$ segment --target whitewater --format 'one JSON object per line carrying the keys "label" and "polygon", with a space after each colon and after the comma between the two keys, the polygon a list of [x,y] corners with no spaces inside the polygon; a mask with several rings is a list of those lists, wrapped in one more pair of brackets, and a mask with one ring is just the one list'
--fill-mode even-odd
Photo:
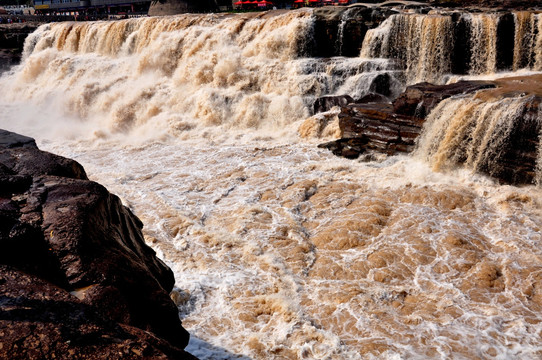
{"label": "whitewater", "polygon": [[[27,38],[23,62],[0,78],[2,90],[0,127],[34,137],[42,149],[78,160],[91,178],[118,195],[143,222],[146,241],[175,272],[176,286],[172,296],[193,339],[186,350],[203,359],[406,359],[453,358],[530,359],[542,357],[542,192],[537,184],[520,187],[502,184],[475,171],[479,148],[469,148],[472,166],[454,166],[443,127],[458,123],[453,115],[479,101],[466,97],[448,100],[435,109],[415,154],[398,156],[377,155],[353,160],[338,158],[316,144],[339,137],[336,112],[312,115],[312,104],[319,96],[349,94],[356,98],[372,92],[377,75],[390,74],[393,98],[408,84],[425,80],[445,82],[451,66],[447,52],[430,52],[431,46],[443,49],[451,19],[443,14],[396,14],[366,35],[360,57],[309,58],[314,22],[311,10],[303,10],[235,15],[208,14],[102,22],[45,24]],[[483,48],[473,48],[471,76],[495,76],[494,31],[497,15],[466,14]],[[518,31],[527,32],[528,47],[518,45],[513,69],[523,74],[542,70],[542,22],[539,14],[519,14]],[[401,46],[411,46],[404,52],[404,73],[390,57]],[[388,36],[401,30],[412,42],[397,42]],[[509,109],[525,100],[520,96],[504,106]],[[496,110],[473,109],[483,114]],[[502,124],[492,118],[494,128]]]}

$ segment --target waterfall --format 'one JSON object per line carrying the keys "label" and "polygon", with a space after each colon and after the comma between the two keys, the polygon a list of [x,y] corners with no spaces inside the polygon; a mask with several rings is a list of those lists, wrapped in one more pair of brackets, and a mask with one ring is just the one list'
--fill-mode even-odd
{"label": "waterfall", "polygon": [[336,48],[336,53],[340,56],[344,55],[343,54],[343,40],[345,28],[347,25],[349,20],[352,18],[352,14],[354,9],[346,9],[341,15],[339,24],[338,25],[337,35]]}
{"label": "waterfall", "polygon": [[[89,177],[116,193],[144,223],[145,239],[176,274],[175,299],[185,326],[193,336],[188,351],[203,359],[432,359],[437,358],[540,359],[542,324],[542,192],[535,186],[502,186],[469,170],[513,181],[517,171],[542,186],[542,73],[492,80],[499,87],[441,99],[464,89],[462,84],[440,94],[442,87],[421,85],[404,93],[411,101],[427,88],[423,101],[359,104],[309,117],[315,98],[326,95],[350,95],[354,100],[376,90],[392,99],[409,84],[421,81],[446,82],[447,74],[498,77],[498,71],[514,69],[542,70],[542,17],[535,13],[465,13],[453,11],[426,14],[396,13],[377,26],[380,17],[395,11],[384,5],[382,12],[359,6],[368,31],[359,57],[310,57],[322,36],[334,51],[337,17],[330,14],[318,23],[311,9],[260,13],[187,15],[100,22],[46,24],[26,39],[23,62],[0,77],[1,127],[35,137],[42,149],[73,158],[85,166]],[[315,144],[338,137],[345,126],[376,136],[381,143],[404,135],[410,139],[422,132],[412,156],[395,156],[366,152],[356,160],[338,158]],[[342,23],[343,55],[357,37]],[[9,215],[11,203],[25,200],[2,193],[0,209]],[[328,99],[330,104],[344,104],[345,97]],[[365,99],[385,100],[377,95]]]}
{"label": "waterfall", "polygon": [[451,69],[451,52],[453,41],[452,20],[450,16],[442,15],[398,14],[390,17],[377,29],[368,31],[362,47],[361,57],[375,58],[388,58],[397,60],[401,65],[405,67],[407,83],[413,83],[423,81],[439,82],[443,74],[449,73]]}
{"label": "waterfall", "polygon": [[422,136],[419,140],[416,154],[431,164],[435,171],[441,171],[455,167],[460,164],[473,171],[482,172],[496,177],[513,176],[510,169],[505,168],[507,163],[511,162],[523,166],[530,166],[521,163],[526,159],[537,158],[532,164],[533,181],[539,182],[541,177],[541,164],[539,139],[542,123],[541,98],[534,95],[524,95],[501,98],[484,98],[471,95],[450,98],[443,101],[431,112],[427,119]]}
{"label": "waterfall", "polygon": [[537,14],[536,16],[537,30],[537,35],[534,48],[535,68],[535,70],[542,71],[542,14]]}
{"label": "waterfall", "polygon": [[469,44],[471,49],[470,66],[470,74],[475,75],[481,74],[496,73],[497,47],[497,30],[498,16],[495,14],[468,14],[466,16],[470,25],[471,35]]}
{"label": "waterfall", "polygon": [[513,69],[517,70],[525,68],[532,68],[535,70],[542,70],[542,31],[542,14],[537,14],[529,12],[514,12],[515,26],[514,62],[513,65]]}
{"label": "waterfall", "polygon": [[287,11],[264,17],[260,14],[220,15],[213,14],[201,15],[188,14],[179,16],[132,19],[111,22],[57,23],[43,25],[27,39],[21,71],[17,75],[12,93],[40,103],[52,103],[66,112],[82,119],[101,123],[108,119],[104,127],[111,131],[124,131],[138,127],[160,128],[168,132],[178,133],[180,129],[209,126],[223,126],[229,128],[281,128],[290,123],[308,116],[314,99],[323,95],[348,93],[358,98],[372,90],[375,79],[390,68],[389,61],[362,60],[357,58],[314,59],[304,57],[312,41],[314,21],[311,10]]}
{"label": "waterfall", "polygon": [[533,43],[533,27],[534,17],[528,12],[518,12],[514,13],[515,23],[515,36],[513,69],[517,70],[528,67],[531,62],[531,51]]}
{"label": "waterfall", "polygon": [[[466,74],[475,75],[492,74],[500,70],[509,70],[508,65],[514,70],[526,68],[536,70],[542,69],[542,33],[541,14],[530,12],[518,12],[513,14],[514,28],[508,29],[505,24],[499,29],[501,20],[505,15],[497,13],[469,13],[397,14],[392,16],[382,23],[378,28],[369,30],[364,40],[360,56],[366,58],[384,58],[396,61],[404,70],[407,84],[425,81],[436,83],[444,83],[446,74]],[[510,30],[514,35],[513,50],[504,44],[499,44],[499,31],[509,37]],[[505,59],[509,55],[513,60],[509,65]],[[500,55],[501,61],[503,68],[498,69]]]}

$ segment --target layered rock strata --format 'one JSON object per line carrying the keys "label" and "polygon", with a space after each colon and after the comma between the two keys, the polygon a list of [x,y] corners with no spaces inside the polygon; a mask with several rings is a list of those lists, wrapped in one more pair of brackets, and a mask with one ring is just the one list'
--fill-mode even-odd
{"label": "layered rock strata", "polygon": [[[355,159],[362,153],[374,151],[390,155],[412,152],[418,144],[419,137],[428,119],[434,123],[439,123],[439,117],[452,120],[443,121],[444,128],[432,123],[434,135],[429,140],[433,144],[426,144],[428,161],[435,162],[434,168],[438,170],[444,166],[430,157],[446,158],[446,166],[456,163],[465,165],[476,171],[487,174],[505,183],[518,184],[530,184],[536,182],[540,143],[542,98],[538,84],[539,76],[491,81],[464,81],[448,85],[437,85],[423,83],[410,86],[393,102],[350,103],[345,106],[341,104],[350,101],[351,97],[334,97],[317,101],[314,107],[325,112],[330,106],[342,106],[339,115],[340,139],[319,146],[329,149],[336,155]],[[462,115],[457,113],[460,109],[466,112]],[[507,109],[508,104],[513,104],[514,108]],[[449,112],[457,108],[456,113]],[[450,99],[446,104],[444,99]]]}
{"label": "layered rock strata", "polygon": [[67,358],[116,359],[120,358],[193,359],[191,355],[181,350],[187,345],[189,336],[179,320],[177,308],[169,296],[174,284],[173,273],[144,242],[141,222],[116,196],[109,193],[103,186],[88,180],[84,170],[77,162],[39,150],[33,139],[0,130],[0,273],[0,353],[12,359]]}
{"label": "layered rock strata", "polygon": [[326,111],[333,106],[342,106],[339,115],[339,124],[341,131],[341,139],[320,145],[320,147],[329,148],[334,154],[351,158],[356,158],[367,150],[374,150],[391,155],[398,153],[409,153],[414,149],[417,139],[421,132],[427,114],[443,100],[457,94],[466,94],[482,89],[496,87],[490,82],[460,82],[452,85],[434,85],[425,83],[409,86],[393,103],[385,102],[385,98],[375,96],[367,96],[357,101],[348,96],[338,96],[318,98],[314,105],[315,110]]}

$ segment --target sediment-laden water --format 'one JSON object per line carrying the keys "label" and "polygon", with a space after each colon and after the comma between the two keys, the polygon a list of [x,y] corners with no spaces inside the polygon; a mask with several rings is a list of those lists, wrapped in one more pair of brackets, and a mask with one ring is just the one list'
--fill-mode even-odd
{"label": "sediment-laden water", "polygon": [[[369,161],[339,159],[315,145],[338,134],[332,114],[325,130],[321,122],[308,120],[315,97],[328,94],[348,94],[357,98],[371,91],[373,78],[388,71],[392,76],[395,95],[407,81],[438,80],[453,70],[444,45],[452,18],[442,14],[397,14],[367,34],[360,58],[313,59],[305,56],[305,44],[311,40],[313,19],[309,10],[261,15],[192,15],[107,22],[46,24],[28,39],[24,63],[0,80],[4,93],[0,125],[36,138],[41,148],[81,161],[91,177],[118,195],[143,220],[146,239],[175,272],[178,290],[174,293],[184,324],[194,338],[188,350],[203,358],[244,356],[253,359],[313,359],[538,358],[542,356],[542,193],[539,186],[503,186],[475,171],[492,166],[491,160],[528,95],[520,95],[504,100],[465,96],[444,100],[429,117],[416,153],[408,156],[378,157]],[[494,49],[495,14],[463,14],[461,18],[472,22],[472,34],[484,49]],[[474,49],[467,75],[494,73],[497,64],[489,50]],[[537,71],[541,37],[527,29],[531,40],[530,63],[510,66]],[[540,27],[537,14],[517,14],[517,18]],[[405,75],[398,74],[397,59],[404,62]],[[407,45],[404,59],[392,55]],[[456,165],[457,158],[466,159],[464,168]]]}

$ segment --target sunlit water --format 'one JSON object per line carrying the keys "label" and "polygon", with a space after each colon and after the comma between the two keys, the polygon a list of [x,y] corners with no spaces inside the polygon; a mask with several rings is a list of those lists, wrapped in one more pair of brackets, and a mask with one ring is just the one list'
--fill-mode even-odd
{"label": "sunlit water", "polygon": [[[204,358],[244,356],[253,359],[403,359],[456,358],[532,359],[542,357],[542,193],[537,186],[503,186],[468,170],[448,166],[440,173],[421,155],[381,157],[370,161],[340,159],[315,145],[336,135],[332,123],[327,131],[311,131],[308,104],[315,92],[299,86],[301,79],[314,81],[313,74],[290,69],[288,86],[280,79],[269,86],[263,73],[252,74],[252,91],[242,86],[246,73],[220,84],[222,58],[201,57],[189,65],[181,54],[167,72],[148,72],[132,66],[153,55],[146,51],[112,56],[107,53],[72,53],[42,44],[44,49],[29,56],[24,66],[0,81],[3,87],[13,90],[2,100],[1,127],[35,137],[41,148],[75,159],[85,167],[90,178],[106,186],[143,220],[146,240],[175,272],[177,289],[174,293],[184,324],[195,339],[187,349]],[[246,64],[265,63],[273,54],[262,55],[267,48],[260,47],[261,54],[252,56],[245,50],[223,56],[247,56]],[[286,22],[289,26],[306,24],[307,16],[296,13]],[[204,67],[197,82],[186,70],[186,66]],[[306,61],[289,55],[275,66]],[[168,33],[160,39],[171,45],[174,35]],[[289,88],[287,97],[274,88]],[[333,93],[332,87],[321,93]]]}

